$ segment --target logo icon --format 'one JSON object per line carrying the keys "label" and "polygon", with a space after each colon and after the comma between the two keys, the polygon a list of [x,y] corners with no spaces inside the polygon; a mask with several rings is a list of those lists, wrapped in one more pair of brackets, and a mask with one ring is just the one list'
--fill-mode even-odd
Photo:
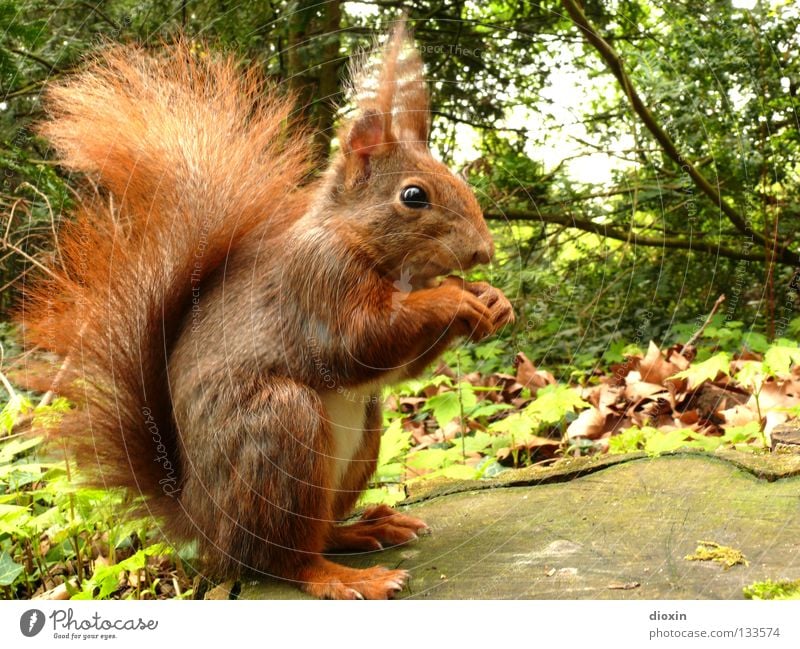
{"label": "logo icon", "polygon": [[20,619],[20,629],[23,635],[27,637],[31,637],[35,636],[43,629],[45,622],[45,616],[43,612],[37,609],[29,609],[23,613]]}

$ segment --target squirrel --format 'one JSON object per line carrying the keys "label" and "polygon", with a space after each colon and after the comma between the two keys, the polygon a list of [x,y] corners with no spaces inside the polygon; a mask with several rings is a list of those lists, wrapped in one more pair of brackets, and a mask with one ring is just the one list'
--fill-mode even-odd
{"label": "squirrel", "polygon": [[313,143],[295,115],[294,99],[254,70],[242,71],[232,56],[209,54],[181,41],[156,54],[135,45],[107,46],[77,74],[46,91],[47,118],[39,129],[57,151],[63,169],[84,175],[95,192],[86,192],[58,234],[53,272],[26,286],[19,317],[26,342],[64,357],[54,388],[77,403],[55,431],[93,485],[126,488],[161,525],[170,541],[196,540],[205,570],[214,575],[237,576],[244,570],[289,580],[317,598],[393,598],[407,583],[407,571],[380,567],[357,569],[334,563],[326,553],[377,550],[413,540],[428,528],[424,522],[383,505],[368,507],[359,520],[345,525],[376,467],[382,425],[381,388],[420,374],[457,337],[482,340],[514,320],[512,307],[501,291],[484,282],[468,282],[454,274],[491,261],[494,244],[478,203],[467,183],[434,158],[429,150],[430,110],[422,60],[404,26],[390,32],[385,43],[351,65],[350,95],[356,110],[336,131],[338,147],[324,172],[313,175]]}

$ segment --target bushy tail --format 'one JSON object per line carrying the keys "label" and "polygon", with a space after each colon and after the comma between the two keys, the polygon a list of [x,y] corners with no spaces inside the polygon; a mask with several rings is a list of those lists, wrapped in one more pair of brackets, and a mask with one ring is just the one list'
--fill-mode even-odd
{"label": "bushy tail", "polygon": [[262,83],[254,72],[241,72],[231,59],[217,58],[181,43],[157,59],[134,47],[114,47],[99,55],[84,72],[48,91],[50,118],[40,129],[59,152],[64,167],[85,174],[100,185],[104,199],[86,200],[60,232],[55,275],[26,289],[19,316],[28,343],[55,351],[67,359],[57,387],[80,405],[65,418],[59,430],[95,485],[131,488],[134,495],[144,495],[151,512],[167,516],[174,529],[182,530],[174,498],[180,487],[178,442],[172,419],[167,376],[167,357],[181,320],[191,308],[192,294],[245,234],[264,219],[279,218],[292,206],[292,197],[307,170],[308,145],[295,129],[289,131],[293,101]]}

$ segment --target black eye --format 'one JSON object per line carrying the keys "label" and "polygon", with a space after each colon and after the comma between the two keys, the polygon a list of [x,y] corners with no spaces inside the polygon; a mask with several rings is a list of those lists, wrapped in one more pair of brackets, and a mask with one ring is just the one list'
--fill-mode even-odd
{"label": "black eye", "polygon": [[400,197],[403,204],[410,208],[416,209],[428,207],[430,204],[425,190],[418,186],[414,185],[410,185],[402,189]]}

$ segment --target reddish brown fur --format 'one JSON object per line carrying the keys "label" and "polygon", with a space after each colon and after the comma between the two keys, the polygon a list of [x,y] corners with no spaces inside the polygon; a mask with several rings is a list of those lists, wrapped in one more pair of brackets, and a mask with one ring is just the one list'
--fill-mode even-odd
{"label": "reddish brown fur", "polygon": [[[419,60],[400,31],[390,41],[379,76],[381,112],[368,98],[359,103],[359,115],[340,132],[343,149],[320,180],[300,191],[310,147],[300,137],[286,138],[291,105],[251,73],[241,75],[232,61],[195,57],[181,45],[157,60],[131,48],[109,50],[81,74],[48,94],[52,118],[41,130],[60,151],[64,166],[93,176],[113,199],[115,210],[93,203],[84,205],[60,238],[67,269],[54,281],[43,281],[27,293],[22,315],[28,341],[70,357],[71,370],[58,387],[83,406],[65,419],[61,431],[95,483],[127,488],[146,497],[146,507],[163,518],[170,539],[197,538],[209,571],[231,575],[244,568],[296,581],[314,595],[332,597],[388,597],[403,585],[406,573],[378,568],[362,571],[337,566],[321,556],[326,549],[360,549],[410,540],[424,524],[386,509],[370,510],[352,529],[333,526],[348,515],[375,468],[382,420],[377,398],[382,384],[419,373],[455,336],[485,337],[513,318],[507,299],[491,286],[435,277],[489,260],[492,242],[472,192],[427,152],[427,101]],[[357,420],[353,456],[337,456],[348,443],[333,405],[352,392],[354,405],[345,412]],[[425,187],[432,204],[423,210],[403,206],[397,195],[409,182]],[[396,84],[400,73],[410,77],[405,87]]]}

